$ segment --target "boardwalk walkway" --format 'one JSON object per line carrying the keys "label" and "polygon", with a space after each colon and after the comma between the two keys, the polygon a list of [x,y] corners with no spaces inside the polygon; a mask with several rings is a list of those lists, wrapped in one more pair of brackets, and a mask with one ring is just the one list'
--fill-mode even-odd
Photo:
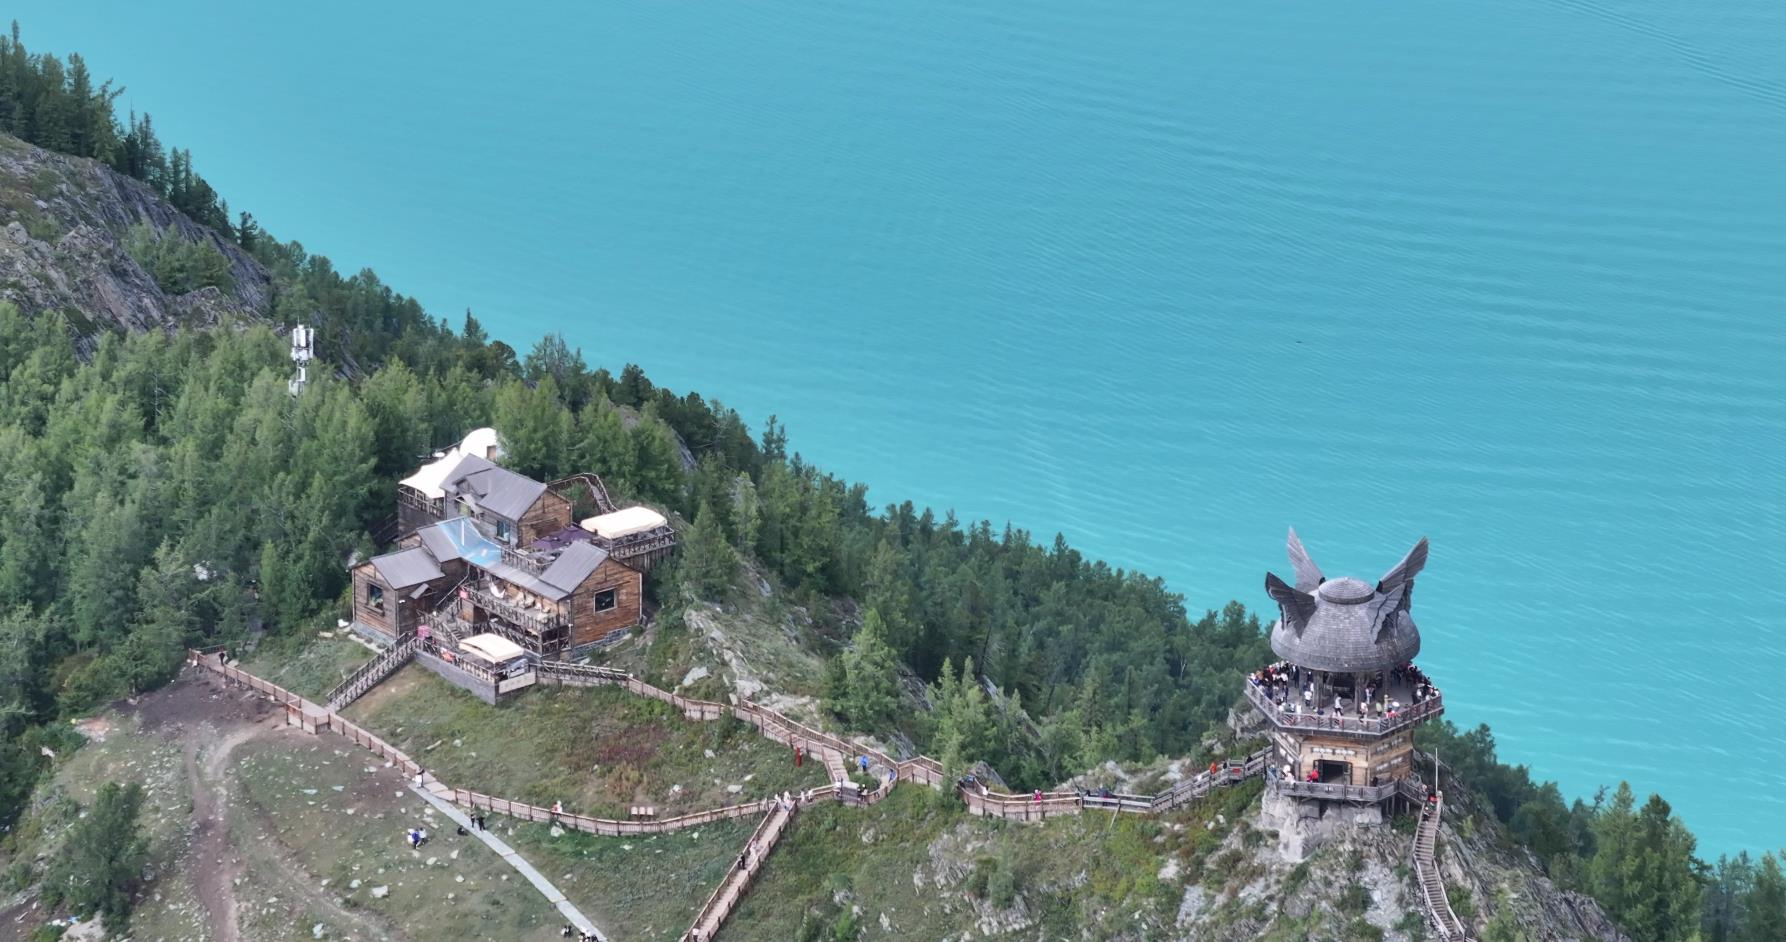
{"label": "boardwalk walkway", "polygon": [[729,870],[726,878],[709,898],[689,929],[681,936],[681,942],[710,942],[742,900],[752,882],[792,819],[795,807],[777,804],[767,815],[746,844],[734,866]]}
{"label": "boardwalk walkway", "polygon": [[441,787],[430,779],[429,787],[418,786],[412,782],[410,788],[451,820],[481,840],[524,877],[571,923],[581,931],[603,942],[608,942],[607,937],[583,914],[545,877],[511,847],[490,831],[475,828],[469,818],[448,800],[435,792]]}

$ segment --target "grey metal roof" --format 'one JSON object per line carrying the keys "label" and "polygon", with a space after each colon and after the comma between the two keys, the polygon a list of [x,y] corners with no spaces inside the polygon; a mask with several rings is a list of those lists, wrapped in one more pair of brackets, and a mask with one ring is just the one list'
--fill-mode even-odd
{"label": "grey metal roof", "polygon": [[560,601],[569,595],[571,590],[561,588],[523,569],[505,562],[498,562],[493,564],[479,566],[485,571],[508,583],[553,601]]}
{"label": "grey metal roof", "polygon": [[393,589],[399,590],[422,584],[440,578],[444,575],[429,552],[424,547],[416,547],[372,558],[371,562],[380,579]]}
{"label": "grey metal roof", "polygon": [[447,533],[443,532],[444,522],[424,527],[416,531],[423,547],[437,560],[443,563],[460,559],[462,555],[455,543]]}
{"label": "grey metal roof", "polygon": [[1291,529],[1287,547],[1298,582],[1293,586],[1268,571],[1265,589],[1279,604],[1281,618],[1271,627],[1270,644],[1282,659],[1305,668],[1356,673],[1384,670],[1411,661],[1420,651],[1420,635],[1409,611],[1414,580],[1426,563],[1429,543],[1423,537],[1410,553],[1374,586],[1352,577],[1325,580]]}
{"label": "grey metal roof", "polygon": [[587,542],[578,542],[564,549],[554,562],[541,573],[541,579],[569,593],[575,589],[608,558],[608,551]]}
{"label": "grey metal roof", "polygon": [[448,472],[442,482],[443,491],[448,494],[471,497],[479,507],[512,521],[518,521],[547,489],[546,485],[501,467],[481,457],[467,454]]}

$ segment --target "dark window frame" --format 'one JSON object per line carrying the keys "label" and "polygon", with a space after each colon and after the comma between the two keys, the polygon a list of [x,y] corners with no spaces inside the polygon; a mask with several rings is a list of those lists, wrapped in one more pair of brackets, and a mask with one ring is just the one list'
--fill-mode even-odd
{"label": "dark window frame", "polygon": [[[597,590],[592,597],[592,609],[598,614],[616,610],[618,606],[618,587]],[[607,605],[603,604],[605,598]]]}

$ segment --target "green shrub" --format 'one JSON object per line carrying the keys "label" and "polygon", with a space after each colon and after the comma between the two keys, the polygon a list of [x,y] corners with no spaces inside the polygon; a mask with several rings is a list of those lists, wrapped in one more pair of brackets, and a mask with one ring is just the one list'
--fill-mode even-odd
{"label": "green shrub", "polygon": [[151,276],[163,291],[171,295],[183,294],[204,287],[217,287],[227,289],[233,285],[233,276],[229,259],[214,245],[208,241],[189,242],[183,238],[173,226],[158,231],[145,223],[138,223],[129,230],[125,244],[126,250]]}
{"label": "green shrub", "polygon": [[144,791],[137,782],[122,786],[110,781],[101,787],[91,810],[70,829],[65,851],[52,865],[45,878],[42,891],[43,903],[52,907],[66,900],[72,910],[80,915],[101,914],[110,932],[122,934],[128,919],[134,892],[147,858],[147,840],[141,833],[138,821]]}
{"label": "green shrub", "polygon": [[993,905],[1001,909],[1008,908],[1014,904],[1019,889],[1017,875],[1008,861],[1001,861],[989,878],[987,889],[988,898]]}

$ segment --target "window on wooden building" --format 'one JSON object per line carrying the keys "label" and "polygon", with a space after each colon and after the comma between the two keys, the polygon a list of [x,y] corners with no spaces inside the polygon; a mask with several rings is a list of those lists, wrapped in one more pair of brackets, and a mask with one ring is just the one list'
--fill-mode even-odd
{"label": "window on wooden building", "polygon": [[382,586],[372,583],[367,584],[367,604],[371,610],[381,613],[385,612],[384,591]]}
{"label": "window on wooden building", "polygon": [[615,609],[617,605],[617,589],[606,589],[598,592],[594,595],[594,611],[599,612],[606,612]]}

